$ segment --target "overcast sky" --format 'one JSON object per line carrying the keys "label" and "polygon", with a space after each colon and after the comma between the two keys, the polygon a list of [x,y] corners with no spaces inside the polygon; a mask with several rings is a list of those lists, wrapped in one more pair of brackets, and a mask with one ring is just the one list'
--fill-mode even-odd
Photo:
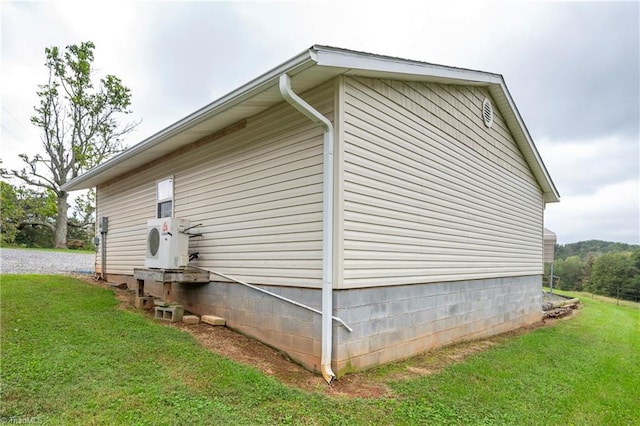
{"label": "overcast sky", "polygon": [[99,74],[116,74],[133,91],[132,119],[144,121],[126,141],[131,146],[315,44],[321,44],[502,74],[562,198],[560,203],[546,206],[545,225],[557,233],[560,244],[592,239],[640,244],[640,3],[636,2],[488,2],[311,2],[11,2],[1,2],[1,96],[2,148],[0,156],[6,168],[21,168],[18,153],[32,154],[40,150],[39,134],[28,120],[37,102],[37,85],[45,82],[44,48],[53,45],[62,47],[90,40],[96,44],[95,61]]}

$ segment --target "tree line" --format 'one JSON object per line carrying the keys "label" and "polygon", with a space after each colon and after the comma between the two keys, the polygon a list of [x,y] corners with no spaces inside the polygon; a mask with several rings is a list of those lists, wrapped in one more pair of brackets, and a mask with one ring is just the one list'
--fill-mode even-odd
{"label": "tree line", "polygon": [[[51,248],[55,246],[55,233],[57,218],[56,194],[52,190],[34,188],[23,185],[14,185],[8,182],[0,181],[0,246],[9,246],[39,248]],[[94,192],[90,191],[76,199],[75,205],[67,219],[66,245],[70,248],[94,248],[93,241],[95,224],[94,213]]]}
{"label": "tree line", "polygon": [[554,282],[554,287],[564,290],[570,290],[585,291],[601,295],[640,302],[640,246],[599,240],[591,240],[563,245],[556,245],[554,268],[554,274],[557,278]]}

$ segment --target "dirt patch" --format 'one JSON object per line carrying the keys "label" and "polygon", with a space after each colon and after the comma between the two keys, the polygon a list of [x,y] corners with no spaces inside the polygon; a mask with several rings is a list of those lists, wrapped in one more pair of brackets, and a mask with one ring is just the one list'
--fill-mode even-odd
{"label": "dirt patch", "polygon": [[[319,392],[329,396],[337,396],[353,398],[375,398],[392,395],[388,382],[419,377],[437,373],[449,365],[460,362],[475,354],[482,352],[515,336],[527,333],[540,327],[551,325],[562,319],[549,318],[527,327],[482,340],[461,343],[429,351],[406,360],[358,373],[347,374],[329,386],[319,374],[312,373],[291,361],[287,355],[253,339],[223,327],[215,327],[201,323],[197,325],[162,322],[166,326],[177,328],[189,333],[204,347],[236,362],[251,366],[289,386],[308,392]],[[135,295],[133,291],[116,287],[110,284],[101,282],[87,276],[77,276],[81,279],[95,285],[112,290],[120,304],[121,309],[138,311],[134,306]],[[153,319],[153,311],[144,311],[146,315]],[[578,310],[571,310],[570,317]]]}
{"label": "dirt patch", "polygon": [[215,327],[202,323],[195,325],[187,325],[183,323],[167,323],[168,326],[178,328],[191,334],[202,346],[219,354],[240,363],[253,366],[268,375],[275,377],[282,382],[308,390],[324,386],[324,381],[321,377],[312,374],[300,366],[288,360],[285,354],[258,341],[220,326]]}

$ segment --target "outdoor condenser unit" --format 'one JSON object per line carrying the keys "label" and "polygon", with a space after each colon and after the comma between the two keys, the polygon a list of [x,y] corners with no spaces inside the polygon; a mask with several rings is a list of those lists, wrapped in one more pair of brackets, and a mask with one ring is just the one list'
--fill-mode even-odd
{"label": "outdoor condenser unit", "polygon": [[145,258],[145,267],[149,268],[172,269],[180,269],[184,268],[188,265],[189,257],[188,251],[189,241],[189,235],[185,233],[190,224],[189,220],[176,218],[148,219],[147,226],[146,253]]}

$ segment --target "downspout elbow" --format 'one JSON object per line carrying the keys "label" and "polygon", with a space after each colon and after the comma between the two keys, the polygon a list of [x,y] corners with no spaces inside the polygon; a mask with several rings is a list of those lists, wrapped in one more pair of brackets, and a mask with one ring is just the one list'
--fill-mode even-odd
{"label": "downspout elbow", "polygon": [[[292,91],[290,78],[288,74],[282,74],[279,79],[279,89],[282,96],[286,101],[309,119],[321,125],[325,132],[329,132],[332,137],[333,133],[333,126],[329,120]],[[330,152],[333,155],[333,147],[331,143],[329,147],[325,146],[325,152],[328,147]]]}

